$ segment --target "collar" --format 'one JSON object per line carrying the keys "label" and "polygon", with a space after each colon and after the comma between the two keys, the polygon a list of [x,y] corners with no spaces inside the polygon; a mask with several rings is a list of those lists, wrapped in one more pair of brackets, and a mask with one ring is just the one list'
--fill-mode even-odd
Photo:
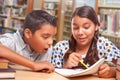
{"label": "collar", "polygon": [[19,31],[18,29],[14,35],[16,36],[17,41],[17,45],[18,45],[20,46],[16,48],[19,48],[16,50],[20,51],[26,48],[28,48],[28,49],[31,53],[31,50],[28,44],[25,43],[23,39],[23,35],[20,33],[20,29]]}

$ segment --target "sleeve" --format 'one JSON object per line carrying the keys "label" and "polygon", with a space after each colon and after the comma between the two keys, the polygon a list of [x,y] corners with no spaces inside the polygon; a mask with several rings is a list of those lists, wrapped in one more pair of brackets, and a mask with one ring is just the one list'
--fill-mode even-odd
{"label": "sleeve", "polygon": [[0,42],[1,44],[10,48],[12,48],[14,40],[12,36],[12,34],[8,33],[1,35],[0,38]]}
{"label": "sleeve", "polygon": [[101,40],[100,38],[98,44],[99,44],[98,48],[99,50],[98,51],[99,55],[98,53],[99,58],[104,57],[105,59],[105,61],[112,61],[117,60],[120,56],[120,49],[117,48],[112,42],[107,39],[106,39],[103,37],[101,37]]}
{"label": "sleeve", "polygon": [[62,41],[61,41],[56,44],[53,48],[52,55],[52,59],[51,60],[53,65],[54,63],[55,68],[62,68],[63,66],[63,61],[64,63],[63,58],[65,53],[67,52],[68,48],[69,44],[68,46],[68,41],[64,41],[66,40]]}

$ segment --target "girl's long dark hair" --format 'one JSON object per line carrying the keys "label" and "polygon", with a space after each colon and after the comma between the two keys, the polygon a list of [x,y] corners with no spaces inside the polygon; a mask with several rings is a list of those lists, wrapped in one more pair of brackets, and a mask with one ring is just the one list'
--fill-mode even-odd
{"label": "girl's long dark hair", "polygon": [[[72,18],[76,16],[82,17],[83,18],[87,18],[93,22],[94,24],[99,26],[99,22],[96,14],[93,8],[89,6],[84,6],[80,7],[76,8],[76,9],[73,13]],[[97,60],[98,62],[99,57],[98,59],[97,43],[98,38],[99,34],[99,31],[96,31],[92,40],[92,42],[86,56],[84,59],[84,61],[86,64],[93,65]],[[69,49],[65,55],[64,56],[64,57],[65,62],[71,53],[76,51],[76,41],[73,36],[72,34],[69,40]]]}

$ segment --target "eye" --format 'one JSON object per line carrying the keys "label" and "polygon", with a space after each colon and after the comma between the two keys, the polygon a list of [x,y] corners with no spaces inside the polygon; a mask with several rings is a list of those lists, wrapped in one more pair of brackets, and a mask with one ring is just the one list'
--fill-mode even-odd
{"label": "eye", "polygon": [[50,38],[47,36],[43,36],[44,39]]}
{"label": "eye", "polygon": [[73,25],[73,30],[76,30],[80,28],[76,25]]}
{"label": "eye", "polygon": [[41,36],[45,39],[49,38],[49,35],[43,35]]}
{"label": "eye", "polygon": [[90,27],[85,27],[83,28],[88,29]]}
{"label": "eye", "polygon": [[85,24],[84,27],[85,29],[89,29],[90,25],[89,24]]}
{"label": "eye", "polygon": [[77,27],[72,28],[75,30],[80,29]]}

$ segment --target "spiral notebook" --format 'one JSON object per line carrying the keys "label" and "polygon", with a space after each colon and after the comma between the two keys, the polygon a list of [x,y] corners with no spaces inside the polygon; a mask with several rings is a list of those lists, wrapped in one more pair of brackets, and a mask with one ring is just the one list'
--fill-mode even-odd
{"label": "spiral notebook", "polygon": [[61,68],[63,69],[57,69],[56,67],[55,72],[63,76],[68,77],[74,77],[78,76],[89,75],[97,73],[98,69],[101,64],[103,64],[104,60],[104,58],[99,59],[95,64],[94,64],[88,68],[86,69],[65,69]]}

